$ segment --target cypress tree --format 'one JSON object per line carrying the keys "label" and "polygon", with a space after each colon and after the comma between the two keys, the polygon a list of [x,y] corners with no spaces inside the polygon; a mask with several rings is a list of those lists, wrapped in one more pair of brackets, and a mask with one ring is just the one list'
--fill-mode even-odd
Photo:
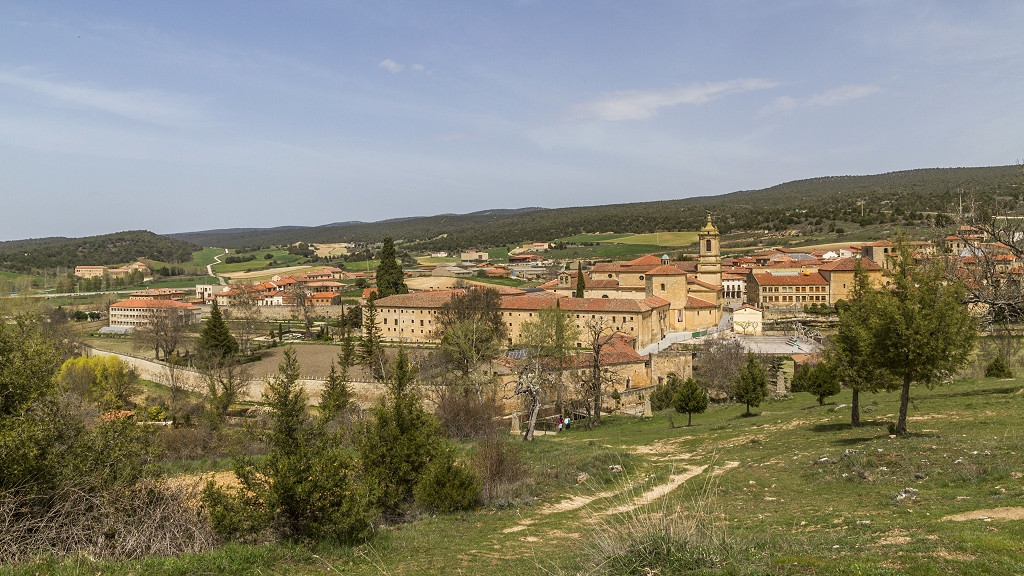
{"label": "cypress tree", "polygon": [[578,263],[577,278],[577,284],[575,294],[574,294],[576,298],[583,298],[585,291],[585,281],[582,270],[582,262]]}
{"label": "cypress tree", "polygon": [[401,265],[397,260],[393,239],[387,236],[384,240],[380,256],[380,262],[376,271],[377,296],[381,298],[396,294],[405,294],[409,292],[404,280],[404,273]]}
{"label": "cypress tree", "polygon": [[215,299],[212,305],[210,316],[206,321],[199,336],[197,347],[200,354],[204,353],[212,360],[220,360],[231,356],[238,352],[240,346],[230,332],[223,318]]}

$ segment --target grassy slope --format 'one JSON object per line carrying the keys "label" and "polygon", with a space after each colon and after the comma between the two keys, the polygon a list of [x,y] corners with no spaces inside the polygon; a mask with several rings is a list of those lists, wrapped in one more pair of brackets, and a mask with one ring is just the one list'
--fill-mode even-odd
{"label": "grassy slope", "polygon": [[[346,574],[575,573],[593,535],[606,534],[623,518],[647,523],[646,512],[704,515],[728,544],[725,567],[736,573],[821,574],[1007,574],[1024,572],[1024,521],[943,521],[944,516],[973,510],[1024,505],[1024,483],[1015,473],[1024,472],[1021,380],[965,380],[933,390],[915,389],[909,438],[889,439],[885,426],[897,409],[895,392],[865,397],[867,426],[848,428],[848,393],[822,408],[807,394],[765,404],[755,418],[741,418],[742,406],[714,406],[705,414],[695,416],[693,428],[669,428],[668,418],[682,424],[686,417],[663,412],[650,421],[615,416],[597,431],[575,430],[555,436],[544,436],[523,448],[541,480],[534,490],[542,497],[529,506],[423,519],[385,531],[371,543],[356,549],[326,547],[312,551],[288,545],[232,546],[199,556],[110,564],[87,561],[24,567],[16,573],[55,572],[97,574],[182,573],[265,574],[341,572]],[[610,507],[633,502],[641,492],[689,466],[711,465],[724,469],[719,475],[699,474],[647,508],[620,515],[603,515]],[[544,508],[572,496],[599,497],[579,508],[546,515]],[[908,486],[920,491],[916,496],[894,504],[893,495]],[[609,474],[607,465],[624,464],[624,475]],[[592,477],[577,487],[573,479],[580,470]]]}

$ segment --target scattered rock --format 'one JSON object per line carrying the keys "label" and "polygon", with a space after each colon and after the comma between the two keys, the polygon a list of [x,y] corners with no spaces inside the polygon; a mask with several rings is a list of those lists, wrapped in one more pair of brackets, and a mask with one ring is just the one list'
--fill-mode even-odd
{"label": "scattered rock", "polygon": [[922,480],[926,478],[926,475],[922,473],[918,472],[917,472],[915,473],[914,474],[914,478],[920,480]]}
{"label": "scattered rock", "polygon": [[1010,474],[1012,479],[1021,479],[1024,475],[1020,472],[1013,472]]}
{"label": "scattered rock", "polygon": [[577,484],[581,484],[585,482],[589,479],[589,475],[585,472],[581,472],[577,477],[576,480]]}
{"label": "scattered rock", "polygon": [[610,465],[608,469],[612,472],[615,473],[619,473],[623,472],[623,467],[620,465]]}
{"label": "scattered rock", "polygon": [[916,495],[920,492],[916,489],[907,487],[903,489],[896,493],[893,497],[893,505],[905,499],[909,496],[911,500],[916,499]]}
{"label": "scattered rock", "polygon": [[818,463],[827,463],[831,462],[830,458],[826,456],[827,457],[822,457],[818,459]]}
{"label": "scattered rock", "polygon": [[852,449],[848,449],[844,451],[844,456],[848,456],[856,454],[860,452],[860,450]]}
{"label": "scattered rock", "polygon": [[858,520],[857,523],[859,525],[867,525],[871,524],[871,521],[869,520]]}

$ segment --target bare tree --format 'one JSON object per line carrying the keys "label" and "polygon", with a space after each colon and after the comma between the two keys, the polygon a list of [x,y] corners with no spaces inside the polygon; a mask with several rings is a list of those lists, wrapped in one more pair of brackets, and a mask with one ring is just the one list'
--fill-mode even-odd
{"label": "bare tree", "polygon": [[291,300],[293,318],[303,323],[306,339],[311,338],[312,334],[312,329],[315,313],[312,298],[305,288],[297,283],[288,288]]}
{"label": "bare tree", "polygon": [[528,418],[523,437],[524,442],[534,440],[534,434],[541,401],[541,394],[549,377],[537,362],[532,362],[524,369],[520,371],[517,377],[516,395],[522,395],[526,398]]}
{"label": "bare tree", "polygon": [[590,423],[591,428],[600,424],[602,401],[602,391],[606,373],[602,370],[601,361],[601,352],[614,335],[613,329],[610,323],[605,319],[595,315],[584,322],[583,335],[585,342],[591,351],[588,359],[589,371],[588,377],[585,379],[587,396],[592,399],[593,418]]}
{"label": "bare tree", "polygon": [[[954,236],[957,240],[944,255],[946,277],[963,280],[967,290],[966,300],[986,324],[1018,323],[1024,320],[1024,208],[1014,197],[983,203],[969,198],[966,208],[960,204],[954,211],[957,230]],[[1018,170],[1024,176],[1024,163],[1018,162]]]}
{"label": "bare tree", "polygon": [[733,385],[745,360],[746,353],[742,345],[738,340],[721,338],[710,338],[697,345],[690,347],[693,354],[694,371],[699,374],[699,380],[710,389],[731,398],[733,394]]}
{"label": "bare tree", "polygon": [[252,344],[255,337],[264,333],[261,310],[258,304],[259,295],[254,284],[238,285],[236,295],[229,310],[232,330],[239,344],[240,351],[245,355],[249,355],[252,351]]}
{"label": "bare tree", "polygon": [[239,363],[232,357],[213,359],[203,363],[203,371],[207,384],[207,399],[211,408],[219,418],[223,418],[232,404],[242,398],[250,384],[251,376],[247,365]]}
{"label": "bare tree", "polygon": [[133,334],[133,343],[136,348],[154,350],[156,359],[161,360],[161,352],[164,360],[168,360],[176,351],[183,340],[187,324],[185,313],[172,310],[167,310],[162,313],[153,315],[147,324],[138,327]]}

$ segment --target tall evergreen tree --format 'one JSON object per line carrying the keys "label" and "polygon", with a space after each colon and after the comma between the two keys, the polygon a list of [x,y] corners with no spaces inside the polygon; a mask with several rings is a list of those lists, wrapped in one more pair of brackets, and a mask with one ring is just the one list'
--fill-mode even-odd
{"label": "tall evergreen tree", "polygon": [[332,363],[321,397],[320,405],[321,419],[326,422],[347,410],[351,400],[351,391],[348,385],[349,370],[355,361],[355,348],[351,340],[346,337],[342,342],[342,351],[338,356],[339,369]]}
{"label": "tall evergreen tree", "polygon": [[381,298],[396,294],[405,294],[409,292],[404,280],[404,273],[401,265],[398,261],[396,256],[394,242],[391,237],[386,237],[383,242],[383,246],[380,255],[380,260],[376,272],[377,297]]}
{"label": "tall evergreen tree", "polygon": [[377,313],[375,303],[375,298],[371,295],[367,302],[364,314],[363,335],[359,343],[359,361],[367,366],[378,380],[382,379],[384,375],[387,361],[383,350],[381,329],[376,322]]}
{"label": "tall evergreen tree", "polygon": [[746,403],[746,415],[751,415],[750,408],[759,406],[761,402],[767,398],[769,393],[767,371],[755,354],[747,354],[746,362],[734,386],[734,392],[737,402]]}
{"label": "tall evergreen tree", "polygon": [[215,299],[212,305],[210,316],[206,321],[200,333],[197,345],[197,352],[211,361],[219,361],[234,355],[239,349],[239,345],[230,332],[223,318]]}
{"label": "tall evergreen tree", "polygon": [[582,264],[581,261],[578,265],[577,273],[576,288],[574,296],[577,298],[584,298],[585,290],[585,281],[582,270]]}

